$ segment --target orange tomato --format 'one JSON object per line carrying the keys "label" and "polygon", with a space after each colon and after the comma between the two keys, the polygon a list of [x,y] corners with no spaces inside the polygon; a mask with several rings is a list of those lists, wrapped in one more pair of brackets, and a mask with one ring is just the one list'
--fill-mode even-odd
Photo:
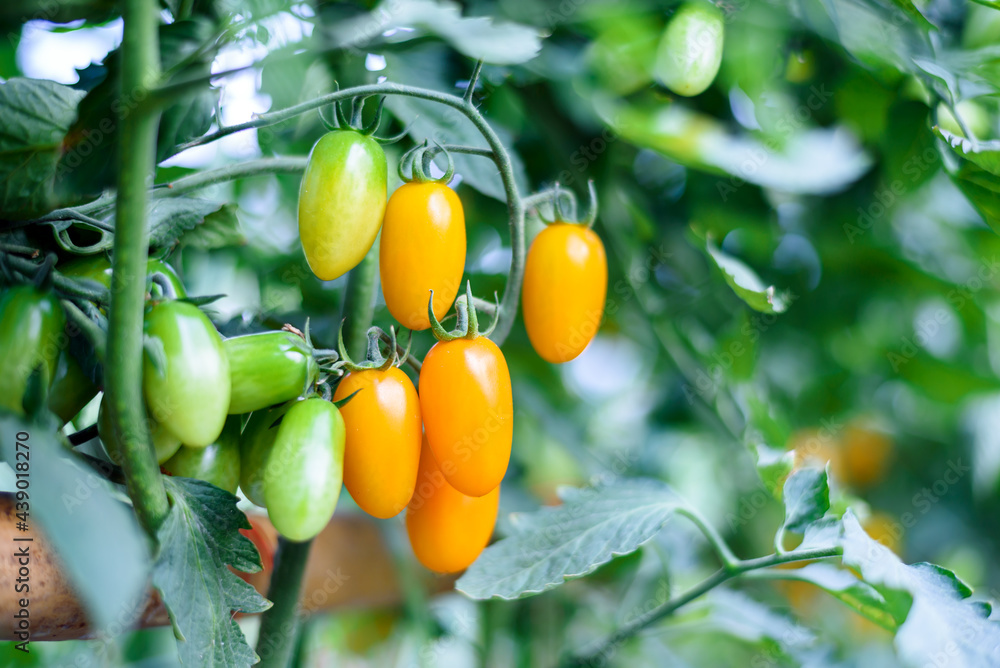
{"label": "orange tomato", "polygon": [[346,440],[344,466],[344,482],[353,499],[367,514],[384,519],[393,517],[403,510],[412,496],[417,476],[422,435],[419,398],[413,384],[403,371],[393,366],[387,370],[369,369],[349,373],[340,383],[334,396],[336,402],[358,391],[356,395],[340,409],[346,425]]}
{"label": "orange tomato", "polygon": [[596,233],[585,225],[557,223],[548,226],[535,238],[528,252],[523,287],[523,314],[528,335],[535,351],[549,363],[562,363],[576,358],[586,347],[596,334],[603,316],[607,287],[607,260],[603,243]]}
{"label": "orange tomato", "polygon": [[847,484],[857,488],[868,488],[882,480],[888,472],[894,447],[892,439],[880,432],[858,425],[849,425],[845,430],[842,442],[843,478]]}
{"label": "orange tomato", "polygon": [[418,560],[428,569],[442,573],[462,571],[473,562],[487,545],[497,518],[499,499],[499,486],[484,496],[472,497],[463,494],[449,485],[425,441],[420,458],[420,470],[414,495],[408,506],[406,517],[407,531],[412,548]]}
{"label": "orange tomato", "polygon": [[387,204],[380,243],[380,276],[386,304],[393,317],[404,326],[413,330],[429,329],[428,309],[429,291],[434,289],[434,309],[437,319],[443,318],[453,303],[460,288],[466,255],[466,234],[463,208],[460,200],[453,190],[444,184],[432,182],[411,182],[403,185],[393,193]]}
{"label": "orange tomato", "polygon": [[502,352],[490,339],[481,336],[473,339],[462,338],[436,343],[425,356],[420,374],[419,385],[421,412],[427,441],[435,459],[450,484],[463,494],[478,497],[488,494],[500,484],[509,462],[513,433],[513,410],[510,374]]}

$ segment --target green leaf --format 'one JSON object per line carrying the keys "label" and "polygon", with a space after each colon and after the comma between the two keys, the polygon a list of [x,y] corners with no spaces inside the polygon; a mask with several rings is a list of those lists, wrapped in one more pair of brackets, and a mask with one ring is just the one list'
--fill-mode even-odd
{"label": "green leaf", "polygon": [[825,563],[812,563],[801,568],[781,571],[781,579],[808,582],[816,585],[847,605],[863,616],[891,631],[896,631],[898,622],[888,610],[886,600],[875,588],[861,580],[851,572]]}
{"label": "green leaf", "polygon": [[0,85],[0,189],[0,210],[4,219],[21,220],[40,216],[63,204],[55,191],[57,164],[64,138],[76,115],[76,108],[84,93],[50,81],[14,78]]}
{"label": "green leaf", "polygon": [[725,253],[714,244],[710,238],[705,241],[705,250],[709,256],[722,273],[725,280],[739,297],[748,305],[759,312],[770,313],[782,313],[787,309],[790,302],[789,296],[778,292],[774,286],[765,286],[763,282],[752,269],[740,260]]}
{"label": "green leaf", "polygon": [[830,508],[829,489],[826,470],[813,468],[805,468],[794,471],[785,482],[783,493],[785,508],[784,529],[801,534],[811,524],[822,518]]}
{"label": "green leaf", "polygon": [[[86,469],[69,459],[54,426],[26,420],[4,413],[0,418],[0,453],[5,461],[15,468],[19,462],[28,464],[29,500],[28,531],[23,535],[31,537],[35,528],[41,529],[57,554],[84,606],[94,629],[105,630],[114,624],[127,626],[140,615],[147,590],[149,555],[146,540],[130,508],[113,496],[109,484],[92,470]],[[28,438],[14,438],[20,433],[28,434]],[[18,441],[28,447],[18,447]]]}
{"label": "green leaf", "polygon": [[1000,177],[1000,140],[984,141],[974,141],[952,133],[935,125],[933,132],[943,139],[957,156],[974,164],[983,170],[995,176]]}
{"label": "green leaf", "polygon": [[928,20],[917,8],[911,0],[892,0],[894,4],[905,12],[922,30],[926,31],[937,30],[937,27]]}
{"label": "green leaf", "polygon": [[[519,64],[533,59],[541,49],[541,37],[538,29],[514,23],[494,22],[490,17],[461,17],[461,5],[450,2],[436,2],[429,0],[412,0],[401,2],[386,0],[370,13],[330,22],[327,35],[335,48],[365,47],[378,38],[393,42],[407,41],[430,35],[438,36],[459,52],[473,59],[500,65]],[[382,38],[388,32],[390,37]]]}
{"label": "green leaf", "polygon": [[764,444],[750,445],[756,457],[757,470],[762,482],[771,494],[777,499],[782,498],[782,488],[794,465],[794,452],[770,447]]}
{"label": "green leaf", "polygon": [[874,587],[885,599],[886,612],[900,624],[895,639],[896,650],[903,661],[915,665],[923,665],[929,657],[948,657],[949,665],[976,666],[1000,666],[1000,624],[988,619],[989,608],[969,600],[972,590],[952,572],[939,566],[925,563],[906,565],[890,550],[873,539],[865,532],[852,512],[848,511],[844,516],[843,563],[859,571],[864,581]]}
{"label": "green leaf", "polygon": [[181,663],[193,666],[242,666],[254,664],[257,658],[232,615],[234,611],[257,613],[270,608],[270,603],[227,567],[250,573],[261,570],[260,556],[251,541],[239,533],[239,529],[250,529],[250,523],[236,505],[237,497],[202,481],[190,479],[165,477],[164,481],[171,504],[170,512],[158,533],[159,549],[153,571],[153,584],[160,592],[174,626]]}
{"label": "green leaf", "polygon": [[457,582],[456,588],[475,599],[501,598],[513,599],[543,592],[590,573],[615,557],[633,552],[660,530],[682,502],[670,487],[658,481],[645,479],[629,479],[607,486],[581,489],[567,488],[562,491],[563,505],[511,517],[514,533],[486,549]]}
{"label": "green leaf", "polygon": [[[457,110],[442,105],[405,96],[387,96],[386,106],[403,124],[409,127],[409,134],[417,142],[429,139],[443,143],[461,144],[486,147],[485,140],[466,117]],[[436,45],[408,50],[405,54],[386,54],[387,73],[393,81],[444,90],[450,87],[438,73],[446,71],[445,50]],[[456,153],[453,157],[457,174],[469,185],[485,195],[506,203],[506,194],[497,168],[492,159]],[[493,128],[510,154],[515,180],[522,193],[530,190],[524,166],[518,154],[512,150],[512,144],[505,129],[494,124]]]}
{"label": "green leaf", "polygon": [[182,234],[179,239],[179,245],[183,247],[188,246],[208,250],[243,245],[247,242],[240,229],[236,206],[232,204],[227,204],[215,212],[211,213],[205,217],[203,223]]}

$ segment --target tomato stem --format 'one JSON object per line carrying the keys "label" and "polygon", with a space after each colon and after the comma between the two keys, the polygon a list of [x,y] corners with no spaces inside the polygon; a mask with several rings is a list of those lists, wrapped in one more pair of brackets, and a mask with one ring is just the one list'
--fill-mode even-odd
{"label": "tomato stem", "polygon": [[[120,438],[121,453],[127,488],[140,522],[152,538],[169,512],[169,505],[149,434],[143,402],[136,399],[143,396],[143,325],[148,247],[148,231],[146,223],[147,183],[153,173],[159,111],[151,105],[139,105],[121,123],[112,288],[105,381],[108,401]],[[126,0],[124,8],[124,30],[122,48],[121,90],[141,94],[153,87],[159,78],[158,7],[152,0]]]}
{"label": "tomato stem", "polygon": [[259,664],[260,668],[285,668],[290,665],[292,653],[297,639],[297,623],[296,616],[305,566],[308,559],[312,541],[294,542],[279,536],[278,546],[275,556],[274,567],[267,595],[274,605],[262,615],[260,632],[256,650],[261,659]]}

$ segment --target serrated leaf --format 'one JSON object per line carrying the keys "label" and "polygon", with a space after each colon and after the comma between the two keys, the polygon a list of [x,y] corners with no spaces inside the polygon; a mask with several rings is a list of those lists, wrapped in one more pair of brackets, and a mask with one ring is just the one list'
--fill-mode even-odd
{"label": "serrated leaf", "polygon": [[203,223],[182,234],[179,239],[179,246],[188,246],[206,250],[242,245],[246,244],[246,239],[240,229],[236,206],[232,204],[227,204],[215,212],[211,213],[205,217]]}
{"label": "serrated leaf", "polygon": [[566,490],[562,505],[512,517],[513,534],[488,547],[457,582],[456,588],[475,599],[501,598],[513,599],[547,591],[569,580],[587,575],[614,557],[633,552],[662,528],[682,502],[670,487],[658,481],[646,479],[629,479],[604,487]]}
{"label": "serrated leaf", "polygon": [[164,481],[171,504],[170,512],[158,532],[159,550],[153,570],[153,584],[160,592],[175,628],[181,663],[193,666],[242,666],[254,664],[257,658],[232,615],[234,611],[257,613],[270,608],[270,603],[226,566],[250,573],[261,570],[260,556],[251,541],[238,532],[251,527],[247,517],[236,507],[237,497],[200,480],[165,477]]}
{"label": "serrated leaf", "polygon": [[787,309],[789,302],[787,297],[783,294],[778,292],[774,286],[766,286],[753,270],[740,260],[729,255],[718,248],[709,238],[705,244],[706,252],[722,273],[725,280],[739,297],[748,305],[759,312],[770,313],[782,313]]}
{"label": "serrated leaf", "polygon": [[932,129],[940,138],[944,140],[956,155],[963,159],[967,160],[993,175],[1000,178],[1000,140],[984,141],[974,141],[952,133],[936,126]]}
{"label": "serrated leaf", "polygon": [[863,529],[852,511],[844,515],[843,563],[859,570],[863,580],[873,586],[885,599],[887,612],[900,623],[895,639],[896,651],[905,662],[915,665],[924,665],[929,657],[947,657],[950,665],[973,666],[1000,666],[1000,623],[986,619],[984,607],[968,599],[972,590],[952,572],[939,566],[925,563],[906,565],[890,550],[870,537]]}
{"label": "serrated leaf", "polygon": [[84,94],[71,88],[50,81],[14,78],[0,85],[0,189],[0,210],[4,219],[21,220],[41,216],[64,203],[55,192],[56,169],[64,136],[75,118],[77,106]]}
{"label": "serrated leaf", "polygon": [[[60,558],[62,568],[67,572],[95,630],[102,631],[114,625],[126,628],[139,617],[146,592],[149,569],[149,554],[146,540],[130,508],[113,497],[108,484],[91,470],[84,469],[66,456],[66,450],[56,432],[57,426],[28,421],[9,414],[0,414],[0,452],[3,460],[14,466],[27,455],[30,466],[30,510],[26,535],[31,537],[34,526],[40,528]],[[27,439],[16,439],[15,435],[23,432],[29,435]],[[17,448],[18,441],[28,446]]]}
{"label": "serrated leaf", "polygon": [[[409,135],[418,142],[428,139],[444,143],[486,146],[483,137],[460,112],[445,106],[404,96],[387,96],[386,106],[403,124],[409,127]],[[444,90],[448,90],[448,84],[438,75],[430,74],[446,71],[446,53],[438,44],[409,50],[404,54],[386,54],[387,72],[390,80]],[[456,172],[467,184],[487,196],[506,203],[506,196],[498,169],[492,160],[479,156],[453,154]],[[507,133],[501,126],[493,125],[494,129],[509,152],[515,179],[521,192],[527,192],[529,188],[524,166],[517,152],[513,150]]]}
{"label": "serrated leaf", "polygon": [[823,517],[830,508],[829,489],[826,470],[804,467],[793,472],[785,482],[783,493],[785,508],[784,529],[802,534],[808,526]]}
{"label": "serrated leaf", "polygon": [[364,47],[376,39],[392,42],[408,41],[431,34],[440,37],[461,53],[471,58],[493,64],[508,65],[525,62],[535,57],[541,49],[541,36],[538,30],[528,26],[506,22],[494,22],[490,17],[462,17],[460,5],[456,3],[425,0],[411,0],[403,3],[386,0],[370,13],[329,22],[326,33],[334,48]]}

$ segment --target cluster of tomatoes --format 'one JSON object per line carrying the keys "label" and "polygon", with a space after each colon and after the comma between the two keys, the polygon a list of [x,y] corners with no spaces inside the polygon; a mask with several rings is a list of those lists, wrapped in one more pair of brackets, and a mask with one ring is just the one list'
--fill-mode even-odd
{"label": "cluster of tomatoes", "polygon": [[[144,319],[143,393],[153,448],[164,473],[205,480],[266,508],[276,530],[290,540],[305,541],[317,535],[333,516],[343,484],[362,510],[377,518],[393,518],[405,509],[408,534],[416,557],[431,570],[451,573],[466,568],[488,543],[497,517],[500,484],[510,460],[513,429],[511,377],[502,351],[480,328],[469,285],[458,298],[467,253],[462,201],[448,185],[453,168],[436,180],[426,176],[438,147],[418,146],[400,161],[405,183],[387,198],[386,158],[378,143],[363,131],[348,127],[327,132],[313,147],[301,185],[297,222],[308,265],[323,280],[336,279],[361,263],[382,231],[379,251],[383,294],[392,317],[409,330],[432,330],[437,340],[420,365],[418,390],[401,368],[393,329],[388,358],[379,349],[380,328],[371,328],[368,359],[355,364],[340,341],[339,353],[314,349],[308,337],[291,328],[224,339],[203,312],[191,301],[172,267],[154,259],[147,266],[150,294]],[[603,314],[608,267],[603,244],[590,228],[589,221],[554,220],[536,237],[526,258],[523,292],[525,325],[534,348],[549,362],[565,362],[579,355],[596,333]],[[65,347],[65,313],[56,295],[45,289],[24,285],[9,288],[0,300],[0,371],[5,379],[0,404],[20,412],[35,385],[45,388],[50,411],[69,421],[94,397],[98,390]],[[65,276],[111,288],[112,269],[106,257],[100,255],[58,267]],[[97,427],[110,459],[116,462],[122,449],[111,407],[102,404]],[[459,325],[450,333],[439,323],[454,304]]]}

